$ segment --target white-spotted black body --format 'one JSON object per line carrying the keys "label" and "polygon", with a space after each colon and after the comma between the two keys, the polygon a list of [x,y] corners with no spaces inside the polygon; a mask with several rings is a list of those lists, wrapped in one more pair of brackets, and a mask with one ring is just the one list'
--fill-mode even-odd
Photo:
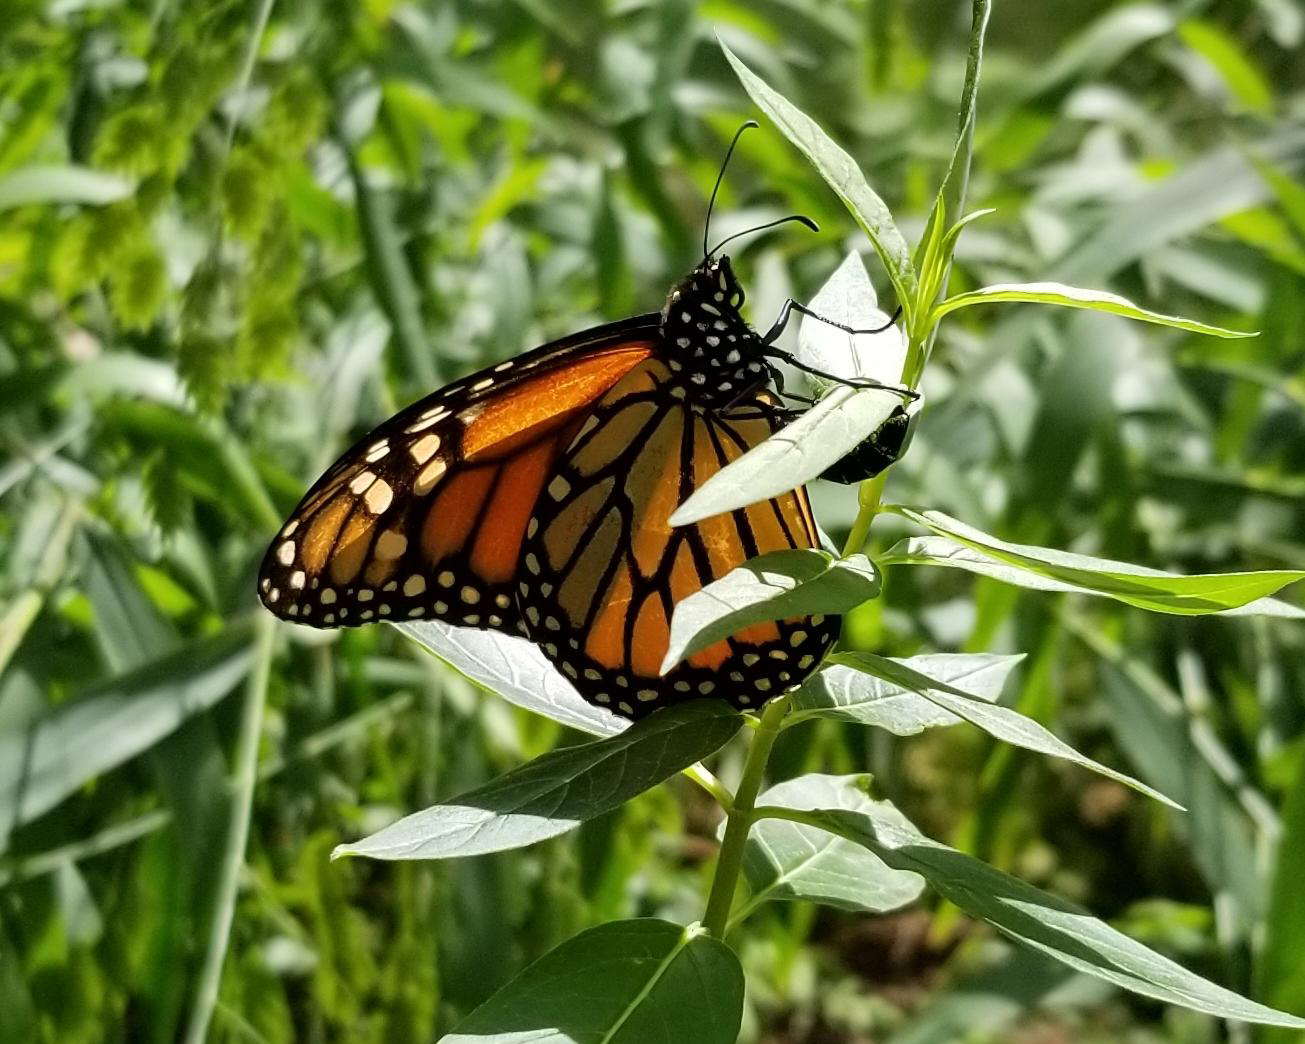
{"label": "white-spotted black body", "polygon": [[770,374],[762,355],[763,341],[741,316],[744,293],[734,274],[728,256],[708,257],[673,288],[661,315],[661,330],[666,348],[667,361],[690,400],[709,406],[721,406],[736,401],[767,383]]}

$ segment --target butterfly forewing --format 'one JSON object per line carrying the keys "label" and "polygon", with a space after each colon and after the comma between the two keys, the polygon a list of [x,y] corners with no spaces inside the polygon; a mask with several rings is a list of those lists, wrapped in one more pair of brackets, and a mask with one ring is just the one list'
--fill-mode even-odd
{"label": "butterfly forewing", "polygon": [[606,326],[545,347],[469,377],[418,402],[367,435],[341,457],[304,498],[269,549],[260,570],[259,591],[264,605],[281,617],[323,627],[355,625],[379,618],[402,619],[433,616],[472,626],[517,630],[513,583],[527,520],[556,460],[598,398],[654,350],[655,315]]}
{"label": "butterfly forewing", "polygon": [[837,634],[837,618],[801,618],[753,626],[699,652],[664,676],[658,673],[669,644],[669,624],[675,604],[759,553],[819,544],[804,492],[800,490],[689,526],[672,528],[668,517],[696,486],[776,430],[774,403],[763,392],[739,407],[703,411],[676,394],[672,372],[662,360],[650,359],[637,366],[603,398],[560,458],[529,525],[516,597],[529,634],[590,701],[636,718],[668,702],[715,694],[749,708],[797,684],[812,671]]}

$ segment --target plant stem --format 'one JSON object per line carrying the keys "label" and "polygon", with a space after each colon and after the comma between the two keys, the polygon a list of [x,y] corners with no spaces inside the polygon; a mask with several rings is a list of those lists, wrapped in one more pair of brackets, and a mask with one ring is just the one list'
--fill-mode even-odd
{"label": "plant stem", "polygon": [[[974,130],[977,117],[977,95],[984,42],[991,11],[991,0],[973,0],[971,30],[968,51],[966,73],[958,116],[958,138],[954,160],[942,187],[943,197],[953,221],[963,219],[973,151]],[[917,344],[912,343],[906,380],[913,389],[919,380],[936,339],[938,327],[935,323],[925,334],[917,354],[914,350]],[[936,294],[937,299],[945,298],[952,265],[949,255]],[[934,301],[919,301],[917,312],[922,315],[929,314]]]}
{"label": "plant stem", "polygon": [[218,890],[203,963],[198,978],[194,1004],[184,1040],[186,1044],[204,1044],[218,995],[224,961],[228,946],[241,869],[244,863],[257,770],[259,744],[269,677],[275,621],[269,614],[261,614],[255,630],[255,657],[247,683],[235,755],[227,842],[219,873]]}
{"label": "plant stem", "polygon": [[843,558],[860,551],[867,539],[872,522],[880,510],[880,504],[887,477],[887,470],[861,483],[858,491],[859,511],[842,551]]}
{"label": "plant stem", "polygon": [[730,810],[703,922],[705,928],[716,938],[723,939],[728,924],[739,874],[741,870],[745,844],[753,822],[753,812],[771,750],[780,730],[780,725],[789,708],[789,698],[786,694],[769,702],[763,712],[746,759],[742,777]]}
{"label": "plant stem", "polygon": [[961,220],[968,188],[977,110],[977,94],[984,41],[991,12],[991,0],[973,0],[972,13],[972,25],[968,49],[966,74],[958,117],[958,133],[961,162],[955,170],[951,196],[946,202],[953,221]]}

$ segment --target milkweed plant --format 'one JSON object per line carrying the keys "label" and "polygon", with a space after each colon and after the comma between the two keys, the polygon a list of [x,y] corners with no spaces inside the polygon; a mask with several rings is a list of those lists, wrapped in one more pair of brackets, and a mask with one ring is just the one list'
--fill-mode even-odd
{"label": "milkweed plant", "polygon": [[[966,722],[1005,743],[1074,763],[1179,809],[1168,796],[1075,750],[1039,723],[996,701],[1019,655],[935,654],[896,659],[865,652],[835,652],[801,689],[770,700],[758,714],[739,714],[723,701],[696,701],[666,708],[633,725],[583,701],[533,646],[519,639],[427,621],[394,625],[474,680],[514,703],[597,738],[548,753],[470,792],[445,800],[335,852],[386,860],[452,859],[526,846],[567,832],[680,773],[702,787],[724,810],[719,855],[700,919],[688,925],[650,918],[615,921],[584,931],[536,961],[466,1017],[444,1044],[523,1042],[633,1044],[735,1044],[744,1012],[744,973],[731,943],[752,912],[769,901],[800,900],[874,914],[913,902],[927,888],[1007,936],[1077,971],[1161,1002],[1246,1022],[1305,1029],[1305,1022],[1211,983],[1073,905],[923,834],[888,802],[876,799],[868,776],[811,774],[767,785],[767,762],[780,733],[810,719],[829,719],[903,735]],[[1270,597],[1305,570],[1184,575],[999,539],[934,509],[885,502],[883,471],[859,485],[857,516],[842,551],[791,550],[754,559],[676,606],[663,670],[744,626],[805,614],[843,614],[880,595],[882,570],[926,566],[960,569],[1016,587],[1103,597],[1156,613],[1305,616],[1305,612]],[[900,308],[900,323],[876,334],[851,336],[809,320],[800,330],[798,358],[824,371],[918,389],[940,321],[953,312],[1005,302],[1030,302],[1097,311],[1216,337],[1251,336],[1144,309],[1117,295],[1049,282],[993,285],[948,296],[948,273],[959,234],[984,213],[963,211],[988,3],[978,0],[952,161],[914,252],[852,159],[811,120],[724,48],[727,58],[753,102],[808,160],[854,215],[884,267]],[[901,397],[881,390],[839,385],[784,430],[721,471],[678,508],[671,523],[684,524],[776,495],[825,473],[835,462],[876,447],[888,425],[901,423]],[[858,255],[852,254],[811,304],[817,312],[856,328],[876,327],[886,320]],[[751,734],[738,783],[729,787],[702,764],[742,731]],[[874,561],[862,552],[875,519],[890,514],[919,529]],[[905,411],[914,426],[925,403],[922,396]]]}

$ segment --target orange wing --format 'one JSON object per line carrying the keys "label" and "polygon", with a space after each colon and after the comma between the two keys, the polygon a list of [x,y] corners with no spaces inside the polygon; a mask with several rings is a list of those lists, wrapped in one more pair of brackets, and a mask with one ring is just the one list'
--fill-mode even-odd
{"label": "orange wing", "polygon": [[684,527],[671,528],[668,515],[715,472],[770,435],[778,425],[774,399],[763,391],[744,405],[717,411],[691,408],[669,383],[670,372],[661,360],[649,359],[632,370],[595,408],[554,470],[529,526],[517,596],[528,634],[572,681],[587,700],[636,718],[665,703],[713,694],[732,695],[745,707],[796,686],[813,671],[839,631],[838,617],[799,618],[750,627],[695,654],[663,677],[658,672],[669,643],[669,622],[675,604],[759,553],[821,546],[804,489]]}
{"label": "orange wing", "polygon": [[281,617],[320,627],[354,626],[379,618],[404,619],[431,616],[461,624],[514,631],[520,629],[512,588],[527,522],[555,460],[597,401],[654,350],[658,316],[648,315],[598,328],[551,344],[458,381],[411,406],[367,435],[346,452],[308,492],[271,545],[260,568],[259,590],[263,605]]}

